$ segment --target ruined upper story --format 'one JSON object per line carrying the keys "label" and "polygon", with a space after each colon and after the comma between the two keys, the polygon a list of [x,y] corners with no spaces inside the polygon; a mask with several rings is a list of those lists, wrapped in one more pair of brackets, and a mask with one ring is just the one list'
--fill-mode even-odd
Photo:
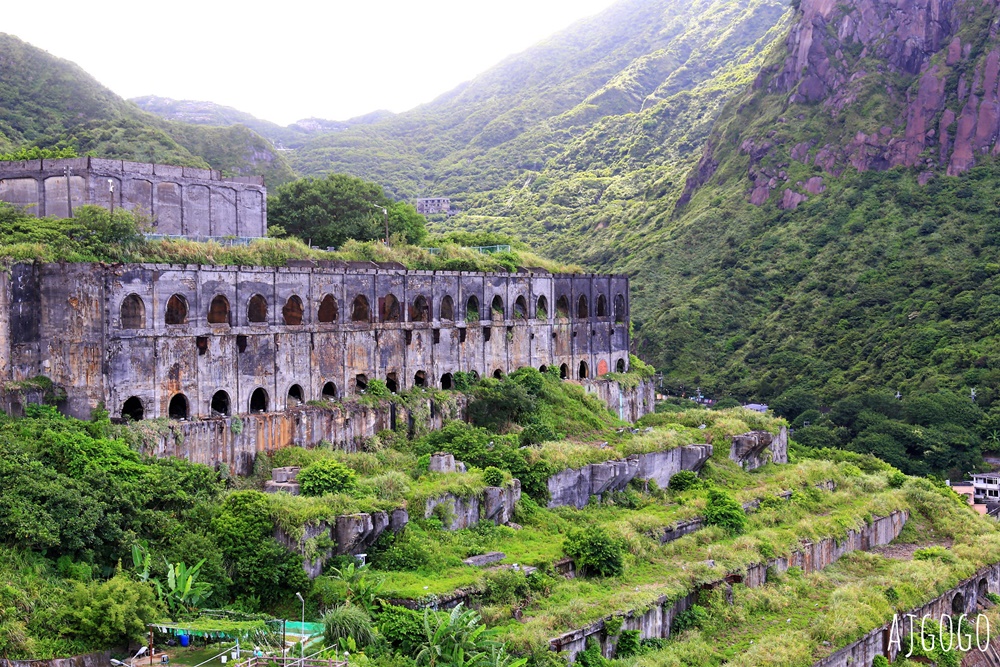
{"label": "ruined upper story", "polygon": [[15,204],[38,216],[69,217],[71,208],[87,205],[133,210],[150,217],[154,233],[195,237],[262,237],[266,235],[266,191],[262,177],[223,178],[220,171],[196,168],[84,157],[80,158],[0,162],[0,200]]}
{"label": "ruined upper story", "polygon": [[333,262],[304,262],[281,268],[184,265],[15,264],[0,280],[0,373],[9,382],[44,375],[66,391],[68,413],[83,417],[102,404],[115,416],[198,418],[288,410],[315,400],[336,399],[362,391],[371,379],[380,379],[395,391],[419,387],[451,388],[455,372],[500,376],[522,367],[558,368],[567,379],[586,379],[628,369],[629,331],[628,277],[619,275],[410,271],[394,265]]}

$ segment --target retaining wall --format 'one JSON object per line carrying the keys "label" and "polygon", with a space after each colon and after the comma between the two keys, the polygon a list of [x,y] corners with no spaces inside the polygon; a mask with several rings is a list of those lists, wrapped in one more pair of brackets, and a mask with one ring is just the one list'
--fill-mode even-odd
{"label": "retaining wall", "polygon": [[57,658],[46,660],[11,660],[0,657],[0,667],[110,667],[110,651],[102,651],[65,658]]}
{"label": "retaining wall", "polygon": [[646,414],[653,413],[655,409],[655,389],[654,382],[650,380],[643,380],[636,388],[623,388],[619,382],[608,380],[583,381],[586,391],[599,397],[619,419],[631,423],[635,423]]}
{"label": "retaining wall", "polygon": [[[888,623],[870,632],[854,643],[814,663],[813,667],[868,667],[877,655],[885,655],[892,663],[900,652],[904,655],[909,651],[908,638],[910,624],[905,614],[912,614],[918,618],[914,622],[914,629],[918,632],[921,617],[928,616],[928,628],[932,623],[936,631],[942,615],[947,614],[955,618],[965,612],[974,618],[987,592],[1000,593],[1000,561],[981,569],[973,576],[966,579],[953,588],[922,606],[899,615],[901,632],[892,631],[892,622]],[[982,663],[989,665],[993,659],[979,654]],[[901,651],[891,642],[901,635]],[[975,648],[971,653],[979,653]]]}
{"label": "retaining wall", "polygon": [[[746,573],[735,573],[701,588],[713,588],[721,585],[730,586],[734,583],[743,583],[751,588],[766,584],[768,567],[783,573],[790,567],[800,567],[806,574],[827,567],[845,554],[857,550],[865,550],[890,542],[898,536],[908,518],[908,512],[896,511],[885,517],[880,517],[858,530],[849,530],[844,538],[828,538],[813,544],[805,544],[788,557],[778,558],[749,567]],[[623,630],[640,630],[640,638],[669,638],[672,619],[696,602],[699,589],[673,601],[663,596],[646,611],[633,610],[624,614]],[[590,625],[550,639],[550,649],[566,652],[570,662],[584,649],[589,638],[594,637],[600,642],[603,654],[609,658],[614,656],[614,641],[608,638],[604,631],[605,618]],[[845,662],[822,667],[838,667],[849,664]],[[868,664],[855,662],[850,665]]]}
{"label": "retaining wall", "polygon": [[547,484],[551,499],[548,504],[550,508],[569,505],[581,508],[587,505],[591,496],[597,496],[610,491],[621,491],[633,479],[653,480],[664,489],[673,475],[682,470],[698,471],[712,454],[713,448],[708,443],[678,447],[667,451],[631,456],[627,458],[591,464],[579,469],[566,469],[549,478]]}

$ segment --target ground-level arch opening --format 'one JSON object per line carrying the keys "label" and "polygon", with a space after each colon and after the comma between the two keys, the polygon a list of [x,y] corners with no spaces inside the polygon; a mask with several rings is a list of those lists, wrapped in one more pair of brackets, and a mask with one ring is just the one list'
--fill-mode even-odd
{"label": "ground-level arch opening", "polygon": [[171,398],[168,407],[168,416],[170,419],[185,420],[189,417],[189,406],[188,401],[185,395],[181,393],[178,393]]}
{"label": "ground-level arch opening", "polygon": [[324,399],[330,401],[336,400],[337,396],[337,390],[336,385],[333,381],[324,383],[321,394]]}
{"label": "ground-level arch opening", "polygon": [[579,365],[579,374],[578,372],[579,379],[587,379],[589,376],[589,369],[588,365],[585,361],[581,361]]}
{"label": "ground-level arch opening", "polygon": [[568,365],[564,363],[560,367],[560,379],[567,379],[569,375],[568,369]]}
{"label": "ground-level arch opening", "polygon": [[542,373],[546,373],[548,372],[548,368],[546,365],[542,365],[539,367],[539,371]]}
{"label": "ground-level arch opening", "polygon": [[441,389],[446,390],[452,390],[454,387],[454,383],[452,374],[448,373],[444,373],[441,378]]}
{"label": "ground-level arch opening", "polygon": [[304,404],[305,400],[303,388],[298,384],[292,384],[287,393],[287,407],[295,407]]}
{"label": "ground-level arch opening", "polygon": [[391,372],[386,374],[386,381],[385,383],[388,390],[393,393],[397,393],[399,389],[398,374],[395,372]]}
{"label": "ground-level arch opening", "polygon": [[501,379],[505,376],[502,370],[498,368],[499,369],[495,369],[492,375],[495,379]]}
{"label": "ground-level arch opening", "polygon": [[355,378],[355,386],[356,392],[362,392],[367,390],[368,384],[368,377],[364,374],[357,374]]}
{"label": "ground-level arch opening", "polygon": [[225,391],[221,390],[214,393],[211,402],[211,413],[215,416],[229,416],[231,411],[230,395]]}
{"label": "ground-level arch opening", "polygon": [[416,372],[414,376],[414,387],[420,387],[422,388],[427,386],[427,379],[426,372],[421,370]]}
{"label": "ground-level arch opening", "polygon": [[137,396],[132,396],[125,401],[122,408],[121,415],[122,419],[126,419],[132,421],[141,421],[144,417],[144,407],[141,400]]}
{"label": "ground-level arch opening", "polygon": [[626,364],[624,359],[618,359],[616,363],[616,372],[621,373],[626,373]]}
{"label": "ground-level arch opening", "polygon": [[267,412],[268,408],[268,393],[262,388],[257,388],[252,393],[250,398],[249,407],[250,413],[260,413]]}

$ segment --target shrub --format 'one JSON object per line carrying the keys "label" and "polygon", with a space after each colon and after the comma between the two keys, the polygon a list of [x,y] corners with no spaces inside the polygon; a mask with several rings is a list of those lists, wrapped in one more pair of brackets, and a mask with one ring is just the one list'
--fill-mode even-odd
{"label": "shrub", "polygon": [[624,572],[624,558],[625,550],[622,538],[613,536],[603,528],[598,526],[590,526],[584,529],[571,530],[565,540],[563,549],[565,554],[574,559],[578,570],[587,575],[593,574],[599,576],[621,576]]}
{"label": "shrub", "polygon": [[889,475],[888,482],[889,488],[900,488],[906,483],[907,476],[901,472],[895,471]]}
{"label": "shrub", "polygon": [[956,557],[949,550],[944,547],[936,545],[916,550],[913,555],[914,560],[939,560],[945,563],[956,563]]}
{"label": "shrub", "polygon": [[379,398],[387,397],[392,395],[384,381],[377,379],[373,379],[368,382],[366,390],[367,395]]}
{"label": "shrub", "polygon": [[886,657],[882,655],[878,655],[874,657],[872,663],[872,667],[889,667],[890,663]]}
{"label": "shrub", "polygon": [[718,489],[712,489],[709,493],[708,501],[705,512],[705,525],[718,525],[734,535],[741,534],[746,528],[747,518],[742,506],[730,494]]}
{"label": "shrub", "polygon": [[609,661],[603,657],[600,645],[592,636],[587,642],[587,648],[576,656],[576,663],[582,667],[608,667]]}
{"label": "shrub", "polygon": [[640,646],[640,630],[624,630],[621,634],[616,645],[616,658],[623,658],[629,657],[638,653]]}
{"label": "shrub", "polygon": [[377,637],[370,617],[362,608],[351,604],[347,604],[328,610],[321,619],[324,626],[324,639],[328,645],[337,646],[340,639],[352,637],[359,648],[372,644]]}
{"label": "shrub", "polygon": [[991,603],[995,605],[1000,604],[1000,595],[991,592],[987,592],[986,597]]}
{"label": "shrub", "polygon": [[490,604],[515,604],[527,598],[532,593],[527,577],[520,571],[502,569],[489,572],[484,578],[484,585],[482,595],[483,601]]}
{"label": "shrub", "polygon": [[387,605],[378,613],[379,630],[390,646],[402,654],[411,655],[415,654],[425,639],[422,614],[403,607]]}
{"label": "shrub", "polygon": [[699,480],[696,473],[688,470],[682,470],[671,476],[668,483],[668,488],[673,491],[681,492],[698,486]]}
{"label": "shrub", "polygon": [[320,496],[325,494],[349,491],[355,486],[356,477],[354,471],[339,462],[332,459],[322,459],[307,466],[300,471],[297,477],[303,496]]}
{"label": "shrub", "polygon": [[504,476],[502,471],[498,468],[494,466],[488,466],[483,473],[483,481],[487,486],[496,487],[502,486],[504,481]]}
{"label": "shrub", "polygon": [[671,636],[683,632],[692,628],[701,627],[708,619],[708,611],[703,607],[695,603],[688,609],[680,613],[675,617],[671,626]]}

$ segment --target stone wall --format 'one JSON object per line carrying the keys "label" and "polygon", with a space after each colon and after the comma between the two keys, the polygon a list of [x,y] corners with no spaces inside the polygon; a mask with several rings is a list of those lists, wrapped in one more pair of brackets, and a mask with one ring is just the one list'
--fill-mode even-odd
{"label": "stone wall", "polygon": [[[830,538],[803,545],[788,557],[778,558],[750,567],[746,573],[733,573],[718,581],[707,584],[703,587],[730,586],[734,583],[741,583],[752,588],[765,585],[768,567],[777,572],[785,572],[790,567],[800,567],[806,575],[829,566],[845,554],[857,550],[865,550],[890,542],[898,536],[908,518],[906,511],[897,511],[886,517],[877,517],[860,529],[848,531],[845,538]],[[640,630],[640,638],[669,638],[672,620],[697,600],[697,590],[673,600],[662,597],[647,610],[626,612],[622,628],[626,630]],[[588,639],[594,636],[601,644],[603,654],[609,658],[614,656],[614,641],[608,638],[604,630],[604,618],[590,625],[550,639],[550,649],[565,652],[571,663],[579,652],[584,650]],[[826,664],[821,667],[840,667],[848,662]],[[866,663],[850,663],[851,665],[870,664],[870,660]]]}
{"label": "stone wall", "polygon": [[[916,615],[915,627],[919,629],[919,619],[928,616],[928,626],[933,622],[936,629],[943,614],[956,618],[963,613],[969,614],[973,621],[987,592],[1000,593],[1000,561],[981,569],[973,576],[966,579],[953,588],[922,606],[905,613]],[[890,644],[891,622],[870,632],[854,643],[814,663],[813,667],[854,667],[871,665],[876,655],[885,655],[892,663],[900,652],[894,644]],[[906,654],[909,649],[906,637],[909,627],[909,621],[904,614],[899,614],[902,632],[902,655]],[[897,635],[891,634],[894,641]]]}
{"label": "stone wall", "polygon": [[481,522],[489,521],[497,525],[507,524],[513,517],[514,509],[521,496],[520,480],[514,479],[510,485],[503,487],[486,487],[481,496],[459,497],[452,494],[445,494],[427,500],[423,518],[430,518],[434,513],[435,508],[440,505],[447,507],[447,512],[453,518],[450,524],[444,527],[449,530],[459,530],[471,527]]}
{"label": "stone wall", "polygon": [[549,478],[547,484],[550,495],[549,508],[570,505],[579,508],[586,506],[591,496],[599,496],[606,492],[623,490],[632,479],[653,480],[662,488],[666,487],[671,476],[682,470],[698,471],[712,454],[712,445],[702,444],[678,447],[667,451],[631,456],[627,458],[592,464],[579,469],[566,469]]}
{"label": "stone wall", "polygon": [[0,370],[10,382],[45,374],[67,391],[66,412],[84,418],[101,403],[115,416],[209,418],[215,415],[280,412],[306,402],[359,393],[372,378],[401,390],[417,386],[449,388],[458,370],[494,377],[528,366],[541,369],[556,365],[569,380],[589,380],[610,370],[628,369],[628,277],[537,273],[496,274],[414,271],[368,263],[306,262],[282,268],[174,265],[17,264],[0,279],[9,334],[0,341]]}
{"label": "stone wall", "polygon": [[0,200],[15,204],[39,216],[68,217],[70,202],[74,209],[86,204],[135,210],[151,217],[155,233],[175,235],[262,237],[266,235],[266,192],[262,177],[223,178],[219,171],[194,168],[83,157],[70,159],[50,159],[0,163]]}
{"label": "stone wall", "polygon": [[104,651],[63,658],[57,658],[46,660],[11,660],[0,657],[0,667],[110,667],[110,651]]}

